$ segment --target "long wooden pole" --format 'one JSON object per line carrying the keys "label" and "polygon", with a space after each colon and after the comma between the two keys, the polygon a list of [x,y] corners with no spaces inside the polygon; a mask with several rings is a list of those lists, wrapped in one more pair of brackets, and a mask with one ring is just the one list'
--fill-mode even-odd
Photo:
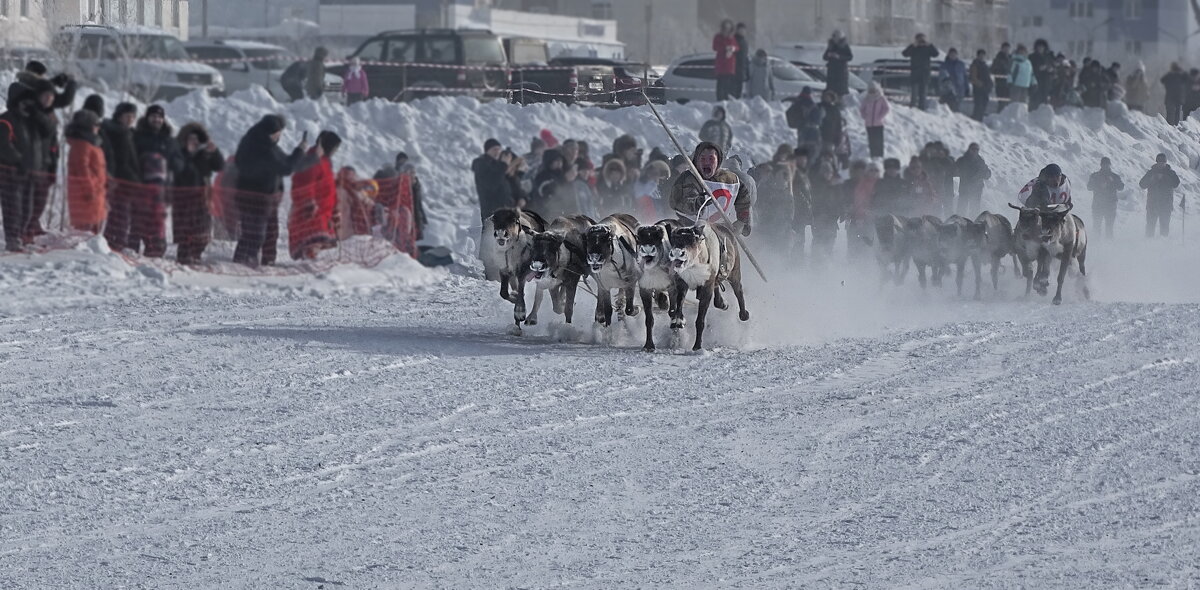
{"label": "long wooden pole", "polygon": [[[732,228],[733,223],[723,210],[692,160],[684,150],[675,136],[669,128],[653,103],[648,97],[643,85],[642,93],[647,105],[649,105],[654,115],[669,137],[680,155],[687,161],[689,167],[708,197],[714,204],[723,221]],[[738,232],[731,232],[741,249],[764,282],[769,282],[761,266],[742,237]]]}

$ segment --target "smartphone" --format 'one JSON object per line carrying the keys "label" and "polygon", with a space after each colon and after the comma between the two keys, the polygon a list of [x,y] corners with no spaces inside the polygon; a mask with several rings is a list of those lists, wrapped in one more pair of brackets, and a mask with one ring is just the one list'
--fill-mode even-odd
{"label": "smartphone", "polygon": [[304,131],[302,135],[302,143],[307,143],[308,139],[308,132]]}

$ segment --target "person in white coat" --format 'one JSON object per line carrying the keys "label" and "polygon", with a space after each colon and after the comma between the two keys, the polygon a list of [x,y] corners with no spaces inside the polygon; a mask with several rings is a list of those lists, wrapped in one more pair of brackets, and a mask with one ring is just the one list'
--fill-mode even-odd
{"label": "person in white coat", "polygon": [[775,96],[775,82],[773,72],[768,55],[765,50],[759,49],[750,63],[749,78],[749,98],[760,97],[768,101],[773,101]]}

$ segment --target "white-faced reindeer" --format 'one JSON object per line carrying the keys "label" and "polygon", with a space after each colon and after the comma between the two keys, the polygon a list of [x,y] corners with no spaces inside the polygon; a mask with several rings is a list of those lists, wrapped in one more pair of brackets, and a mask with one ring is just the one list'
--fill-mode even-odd
{"label": "white-faced reindeer", "polygon": [[644,351],[655,351],[653,336],[654,319],[653,306],[657,299],[659,307],[667,309],[670,317],[674,317],[674,309],[676,284],[670,257],[670,233],[680,225],[676,220],[664,220],[654,224],[639,227],[636,234],[638,260],[640,267],[639,292],[645,313],[646,337]]}
{"label": "white-faced reindeer", "polygon": [[749,321],[750,315],[746,308],[741,275],[739,248],[733,233],[726,225],[699,224],[677,228],[670,233],[670,257],[677,287],[674,296],[674,314],[672,329],[679,330],[684,327],[683,298],[694,289],[700,302],[695,323],[696,339],[692,350],[700,350],[703,345],[703,336],[709,304],[723,310],[728,307],[719,293],[721,283],[728,282],[732,288],[739,305],[739,317],[741,321]]}
{"label": "white-faced reindeer", "polygon": [[634,247],[636,240],[635,233],[638,223],[632,216],[625,214],[615,214],[607,217],[589,228],[584,237],[584,243],[588,266],[598,285],[595,321],[607,327],[611,325],[613,311],[612,290],[617,290],[624,302],[623,317],[634,317],[638,312],[634,297],[640,275],[640,269]]}
{"label": "white-faced reindeer", "polygon": [[[1053,300],[1054,305],[1062,304],[1062,287],[1068,270],[1073,260],[1078,262],[1079,273],[1086,278],[1086,263],[1087,237],[1084,224],[1080,217],[1070,214],[1073,204],[1065,203],[1042,208],[1033,208],[1009,205],[1020,212],[1014,235],[1014,242],[1027,282],[1027,296],[1031,288],[1036,290],[1039,295],[1045,295],[1048,289],[1051,258],[1056,258],[1060,260],[1056,293]],[[1085,281],[1083,285],[1084,298],[1091,298]],[[1035,260],[1037,264],[1036,276],[1032,270],[1032,264]]]}
{"label": "white-faced reindeer", "polygon": [[546,222],[535,213],[511,208],[504,208],[496,211],[489,219],[493,234],[490,242],[485,235],[482,255],[489,258],[489,263],[498,269],[500,277],[500,297],[514,304],[514,319],[518,329],[526,320],[526,309],[523,278],[528,271],[533,249],[533,236],[546,230]]}
{"label": "white-faced reindeer", "polygon": [[545,232],[534,234],[531,258],[525,280],[536,284],[536,290],[533,308],[525,321],[526,325],[537,325],[537,316],[544,293],[549,290],[554,313],[564,315],[567,324],[572,323],[575,300],[579,283],[589,274],[583,242],[584,235],[595,221],[583,215],[561,216],[554,220]]}

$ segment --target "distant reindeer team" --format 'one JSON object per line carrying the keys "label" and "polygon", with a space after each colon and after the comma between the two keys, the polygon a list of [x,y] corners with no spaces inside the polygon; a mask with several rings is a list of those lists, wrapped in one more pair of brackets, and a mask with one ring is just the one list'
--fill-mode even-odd
{"label": "distant reindeer team", "polygon": [[[1077,263],[1080,274],[1086,276],[1087,237],[1082,219],[1070,213],[1073,205],[1067,203],[1036,207],[1008,205],[1019,211],[1016,227],[1004,216],[986,211],[973,220],[954,215],[943,221],[933,216],[907,218],[891,215],[880,216],[875,223],[875,236],[858,236],[874,246],[883,279],[902,283],[911,265],[916,267],[919,285],[924,289],[929,281],[938,288],[954,266],[957,293],[962,296],[966,265],[970,263],[975,273],[975,299],[981,298],[982,266],[989,262],[993,288],[999,290],[999,274],[1005,257],[1012,256],[1014,273],[1026,279],[1026,296],[1035,291],[1040,295],[1047,294],[1052,260],[1059,260],[1057,289],[1052,303],[1061,305],[1063,284],[1071,264]],[[1087,285],[1083,283],[1084,297],[1089,297]]]}

